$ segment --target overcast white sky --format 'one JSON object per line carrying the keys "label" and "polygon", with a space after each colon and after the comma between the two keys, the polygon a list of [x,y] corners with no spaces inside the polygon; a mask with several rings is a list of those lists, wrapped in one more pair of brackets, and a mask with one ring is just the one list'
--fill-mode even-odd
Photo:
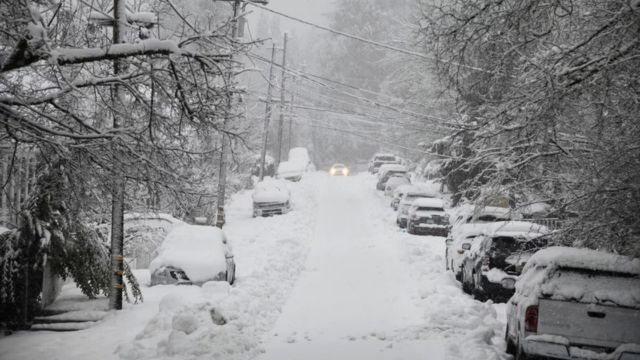
{"label": "overcast white sky", "polygon": [[[268,8],[314,23],[322,25],[328,25],[327,17],[325,16],[333,7],[335,0],[269,0]],[[296,33],[301,33],[309,30],[309,26],[292,21],[285,18],[281,18],[281,30],[291,33],[294,28]],[[249,17],[250,26],[253,28],[256,26],[261,10],[250,6],[247,8],[254,11]]]}

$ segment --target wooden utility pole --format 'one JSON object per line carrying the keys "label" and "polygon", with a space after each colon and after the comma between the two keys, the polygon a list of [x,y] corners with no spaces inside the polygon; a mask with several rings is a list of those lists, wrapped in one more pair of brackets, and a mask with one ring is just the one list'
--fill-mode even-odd
{"label": "wooden utility pole", "polygon": [[233,107],[233,95],[231,89],[233,78],[233,57],[236,47],[235,43],[237,36],[238,16],[241,0],[233,0],[233,13],[231,34],[232,40],[231,67],[226,75],[226,83],[228,87],[227,94],[226,114],[222,126],[221,150],[219,162],[219,168],[218,187],[216,203],[216,219],[215,226],[219,228],[223,227],[225,223],[225,215],[224,211],[226,183],[227,153],[230,145],[230,140],[224,131],[225,131],[230,120]]}
{"label": "wooden utility pole", "polygon": [[275,58],[276,48],[274,43],[272,49],[271,63],[268,80],[268,86],[266,102],[265,109],[264,132],[263,137],[263,145],[261,155],[261,163],[260,165],[259,178],[261,182],[264,178],[265,161],[268,142],[268,132],[272,109],[271,107],[271,103],[273,76],[274,76],[273,71]]}
{"label": "wooden utility pole", "polygon": [[281,161],[283,140],[283,126],[284,122],[285,102],[285,89],[286,67],[287,41],[287,33],[284,33],[283,54],[282,68],[281,85],[281,92],[279,108],[280,108],[280,113],[278,125],[277,140],[277,145],[276,168],[278,167]]}
{"label": "wooden utility pole", "polygon": [[[110,309],[118,310],[122,310],[122,299],[124,284],[123,280],[124,266],[123,248],[124,242],[124,232],[123,228],[124,222],[125,180],[124,170],[121,166],[119,159],[119,151],[117,143],[115,141],[112,146],[113,155],[113,169],[114,177],[112,187],[112,208],[111,239],[111,260],[112,286],[109,302]],[[126,0],[114,0],[113,44],[124,43],[124,33],[127,25],[126,12]],[[113,128],[115,129],[123,127],[123,120],[117,112],[124,108],[120,84],[117,82],[112,86]],[[121,73],[123,65],[121,60],[116,59],[113,63],[114,75],[116,77]]]}

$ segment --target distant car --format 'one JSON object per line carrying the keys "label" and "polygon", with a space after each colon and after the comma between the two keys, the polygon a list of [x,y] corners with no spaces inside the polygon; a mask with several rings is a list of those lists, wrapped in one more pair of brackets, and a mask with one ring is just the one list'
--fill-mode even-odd
{"label": "distant car", "polygon": [[332,166],[329,172],[331,176],[334,176],[338,175],[343,176],[348,176],[349,174],[349,170],[346,165],[338,163],[333,165]]}
{"label": "distant car", "polygon": [[529,222],[517,221],[509,222],[496,222],[487,227],[482,234],[475,239],[469,250],[465,252],[462,264],[462,286],[464,291],[472,294],[477,300],[491,299],[495,301],[506,301],[514,292],[514,285],[528,259],[537,251],[547,246],[548,241],[549,229],[543,226]]}
{"label": "distant car", "polygon": [[383,153],[376,153],[372,158],[369,163],[369,172],[373,174],[377,173],[380,166],[384,164],[400,164],[400,159],[393,154]]}
{"label": "distant car", "polygon": [[394,210],[394,211],[398,209],[398,206],[400,202],[406,193],[410,191],[415,191],[419,190],[416,186],[408,184],[409,185],[401,185],[396,188],[393,192],[392,198],[390,204],[390,205]]}
{"label": "distant car", "polygon": [[640,260],[594,250],[560,247],[550,247],[538,252],[530,258],[516,286],[515,294],[507,303],[506,350],[518,360],[535,358],[572,359],[596,359],[635,360],[640,359]]}
{"label": "distant car", "polygon": [[263,181],[256,184],[252,195],[253,205],[253,217],[262,216],[269,216],[279,214],[285,214],[290,211],[291,207],[290,202],[290,192],[285,182],[277,179],[266,178]]}
{"label": "distant car", "polygon": [[386,164],[381,166],[378,172],[378,181],[376,187],[379,190],[384,190],[386,183],[391,177],[398,176],[404,176],[408,177],[407,170],[405,166],[397,164]]}
{"label": "distant car", "polygon": [[419,198],[436,198],[436,194],[430,192],[417,189],[417,190],[413,189],[406,192],[400,201],[398,205],[397,212],[397,217],[396,221],[397,225],[401,228],[406,228],[409,214],[409,209],[415,200]]}
{"label": "distant car", "polygon": [[174,228],[167,236],[158,250],[158,254],[151,263],[149,269],[151,273],[151,285],[174,284],[200,285],[208,281],[226,281],[233,285],[235,278],[235,262],[231,246],[223,231],[217,227],[197,225],[183,225]]}
{"label": "distant car", "polygon": [[408,213],[407,232],[411,234],[421,234],[437,236],[447,236],[449,229],[449,221],[444,209],[444,202],[442,199],[434,198],[420,198],[413,201]]}
{"label": "distant car", "polygon": [[301,163],[292,162],[284,161],[279,164],[276,175],[278,179],[282,179],[290,181],[297,182],[302,179],[303,175],[306,171],[306,165]]}
{"label": "distant car", "polygon": [[385,186],[384,196],[390,197],[393,196],[394,191],[400,186],[405,185],[410,185],[410,180],[405,176],[394,176],[396,177],[391,177],[387,182]]}

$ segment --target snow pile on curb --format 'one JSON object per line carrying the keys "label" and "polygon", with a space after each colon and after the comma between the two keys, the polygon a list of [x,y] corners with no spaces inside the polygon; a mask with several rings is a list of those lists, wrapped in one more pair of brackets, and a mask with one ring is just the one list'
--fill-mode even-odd
{"label": "snow pile on curb", "polygon": [[395,223],[396,214],[388,205],[388,201],[378,194],[380,206],[372,207],[369,216],[380,219],[379,231],[384,231],[389,239],[398,242],[400,252],[408,266],[408,275],[414,278],[419,287],[419,294],[416,300],[417,305],[424,310],[422,320],[423,326],[405,330],[402,334],[398,334],[397,338],[428,340],[439,339],[446,344],[446,359],[465,360],[496,360],[509,358],[504,351],[505,345],[503,337],[506,324],[506,304],[482,303],[463,293],[452,273],[446,271],[444,259],[445,245],[443,237],[409,235],[399,230]]}
{"label": "snow pile on curb", "polygon": [[137,335],[135,340],[118,348],[115,352],[124,360],[161,359],[240,359],[254,358],[262,351],[260,340],[265,332],[271,329],[278,317],[282,307],[302,269],[310,246],[315,208],[314,183],[321,178],[316,174],[306,174],[301,183],[291,184],[292,200],[292,211],[285,215],[266,218],[252,218],[251,191],[245,191],[233,196],[227,210],[228,222],[224,230],[233,247],[237,266],[237,280],[234,287],[222,282],[207,282],[202,287],[188,286],[162,299],[158,314],[149,321],[144,330]]}

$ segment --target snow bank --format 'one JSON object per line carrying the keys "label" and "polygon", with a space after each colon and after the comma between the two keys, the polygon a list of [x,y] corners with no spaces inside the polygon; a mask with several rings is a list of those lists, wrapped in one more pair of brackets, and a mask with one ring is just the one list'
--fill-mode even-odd
{"label": "snow bank", "polygon": [[310,173],[300,183],[290,184],[292,199],[298,206],[286,215],[269,218],[252,218],[250,209],[252,205],[251,191],[243,191],[233,196],[227,207],[226,235],[233,240],[237,274],[236,282],[233,287],[224,282],[207,282],[201,287],[186,286],[172,287],[180,290],[162,299],[158,312],[137,335],[135,339],[124,344],[117,349],[116,354],[122,359],[131,360],[164,359],[220,359],[229,360],[254,358],[262,352],[261,337],[273,326],[289,294],[303,267],[310,244],[315,210],[315,189],[326,177],[320,174]]}
{"label": "snow bank", "polygon": [[187,225],[177,227],[169,233],[160,247],[158,256],[151,262],[149,271],[152,273],[161,267],[172,266],[180,268],[185,271],[191,281],[198,283],[213,279],[218,274],[226,271],[226,262],[225,255],[226,251],[223,241],[225,235],[220,229],[210,226]]}

